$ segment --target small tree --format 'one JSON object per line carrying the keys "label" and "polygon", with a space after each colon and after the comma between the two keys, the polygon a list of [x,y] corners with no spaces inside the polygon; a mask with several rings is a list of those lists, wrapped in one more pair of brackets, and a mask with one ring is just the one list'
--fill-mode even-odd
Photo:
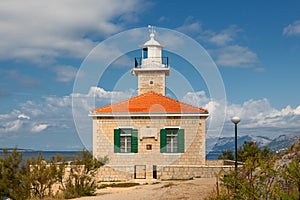
{"label": "small tree", "polygon": [[57,165],[62,164],[57,162],[57,158],[56,160],[53,156],[50,161],[47,162],[43,156],[40,152],[37,158],[33,157],[31,159],[27,159],[27,164],[30,169],[30,173],[29,176],[31,184],[31,194],[35,197],[37,197],[41,199],[47,196],[52,196],[52,188],[53,186],[58,180],[59,173],[64,173],[60,171],[61,168]]}
{"label": "small tree", "polygon": [[97,187],[95,177],[98,168],[105,164],[108,160],[107,157],[100,160],[94,159],[89,152],[85,151],[82,152],[77,155],[69,165],[60,155],[54,156],[47,162],[41,152],[37,158],[33,157],[31,159],[27,159],[26,164],[22,159],[22,154],[15,149],[10,153],[6,148],[3,152],[3,157],[0,157],[0,198],[8,198],[16,200],[21,200],[35,198],[42,199],[48,197],[53,197],[52,190],[55,184],[59,185],[59,190],[56,192],[62,192],[63,198],[69,198],[94,195]]}
{"label": "small tree", "polygon": [[239,168],[237,173],[233,170],[229,172],[222,178],[223,186],[227,189],[227,193],[223,193],[220,195],[210,197],[207,199],[250,199],[256,200],[265,199],[269,200],[273,199],[292,200],[300,200],[300,156],[299,151],[300,141],[298,144],[299,146],[292,146],[292,148],[283,155],[279,154],[275,156],[268,148],[259,149],[255,143],[251,142],[245,142],[243,146],[238,150],[240,159],[244,162],[242,167]]}
{"label": "small tree", "polygon": [[91,196],[95,195],[96,187],[97,189],[97,184],[95,178],[96,173],[98,169],[106,163],[108,159],[106,157],[98,161],[95,157],[94,159],[91,153],[87,151],[82,151],[76,156],[68,167],[70,168],[68,178],[67,176],[66,182],[62,188],[64,188],[63,192],[65,198],[74,198],[82,196]]}
{"label": "small tree", "polygon": [[6,149],[3,150],[3,157],[0,158],[0,197],[4,198],[5,197],[11,198],[12,199],[21,200],[29,198],[30,194],[30,181],[28,178],[28,173],[29,175],[28,169],[22,162],[22,153],[17,151],[16,147],[15,149],[14,149],[10,152]]}
{"label": "small tree", "polygon": [[218,159],[223,160],[234,160],[234,158],[233,151],[230,149],[226,150],[222,150],[222,154],[218,156]]}

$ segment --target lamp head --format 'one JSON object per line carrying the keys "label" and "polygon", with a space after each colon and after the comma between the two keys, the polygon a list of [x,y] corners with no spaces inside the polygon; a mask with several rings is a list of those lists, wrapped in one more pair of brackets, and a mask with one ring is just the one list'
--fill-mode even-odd
{"label": "lamp head", "polygon": [[234,124],[238,124],[240,122],[240,118],[236,116],[231,119],[231,120]]}

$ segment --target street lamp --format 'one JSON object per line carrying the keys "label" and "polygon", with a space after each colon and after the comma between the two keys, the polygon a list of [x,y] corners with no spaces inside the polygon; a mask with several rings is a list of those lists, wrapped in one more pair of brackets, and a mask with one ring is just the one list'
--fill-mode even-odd
{"label": "street lamp", "polygon": [[238,168],[237,159],[237,125],[240,121],[240,118],[235,116],[235,118],[234,116],[231,120],[235,125],[235,170],[237,173],[237,166]]}

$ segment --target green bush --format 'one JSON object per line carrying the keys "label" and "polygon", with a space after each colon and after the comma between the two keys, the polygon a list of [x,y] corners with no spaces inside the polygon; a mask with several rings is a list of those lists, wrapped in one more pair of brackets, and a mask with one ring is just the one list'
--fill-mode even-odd
{"label": "green bush", "polygon": [[295,199],[300,200],[300,156],[299,151],[291,150],[282,155],[274,155],[268,148],[260,149],[254,142],[245,142],[243,146],[239,148],[238,155],[239,160],[243,162],[242,166],[238,168],[237,172],[233,170],[227,173],[221,178],[222,184],[222,192],[218,193],[214,192],[206,199],[212,200],[231,199],[246,199],[257,200],[264,199],[268,200],[275,199],[291,200]]}
{"label": "green bush", "polygon": [[[98,168],[104,165],[108,161],[107,157],[100,160],[95,159],[88,151],[83,151],[73,158],[72,163],[67,163],[60,155],[54,156],[48,161],[46,161],[41,152],[37,158],[32,157],[25,162],[22,159],[22,153],[15,149],[10,152],[6,149],[3,150],[3,157],[0,157],[0,198],[9,198],[18,200],[31,199],[40,199],[51,198],[61,196],[64,198],[71,198],[83,196],[90,196],[95,195],[95,193],[97,186],[96,182],[94,178]],[[53,194],[53,185],[59,186],[59,189],[56,194]]]}

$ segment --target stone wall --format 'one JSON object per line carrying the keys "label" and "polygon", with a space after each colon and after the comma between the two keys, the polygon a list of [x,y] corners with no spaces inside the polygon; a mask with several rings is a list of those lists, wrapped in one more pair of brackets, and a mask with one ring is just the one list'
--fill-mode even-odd
{"label": "stone wall", "polygon": [[229,165],[227,164],[226,164],[224,160],[206,160],[206,166],[218,166]]}
{"label": "stone wall", "polygon": [[[218,175],[220,176],[224,173],[230,170],[234,170],[234,166],[229,166],[225,165],[221,166],[206,166],[200,165],[202,166],[192,165],[188,166],[176,165],[171,165],[167,166],[157,166],[157,179],[160,180],[184,179],[199,178],[212,178]],[[100,181],[126,181],[131,180],[135,178],[134,170],[134,166],[104,166],[99,169],[97,179]],[[146,179],[153,179],[153,171],[146,173]]]}
{"label": "stone wall", "polygon": [[175,165],[173,166],[157,166],[161,169],[158,172],[158,179],[164,180],[175,179],[181,179],[200,178],[212,178],[225,172],[233,168],[231,167],[233,166],[189,166]]}
{"label": "stone wall", "polygon": [[163,71],[143,71],[138,73],[138,95],[143,94],[149,92],[154,92],[163,95],[165,95],[165,72]]}
{"label": "stone wall", "polygon": [[115,166],[111,167],[107,166],[104,166],[98,169],[97,178],[98,181],[125,181],[134,179],[134,166]]}
{"label": "stone wall", "polygon": [[[122,117],[118,118],[110,117],[95,117],[93,120],[93,153],[94,157],[99,158],[106,156],[109,158],[108,164],[112,166],[119,166],[123,165],[127,166],[142,165],[146,165],[147,167],[146,172],[152,172],[153,165],[205,165],[205,117],[134,117],[128,118]],[[160,153],[160,129],[163,129],[167,127],[175,127],[184,129],[185,133],[185,149],[184,153]],[[121,128],[126,128],[124,127],[138,129],[138,153],[114,153],[114,129]],[[140,138],[140,134],[143,135],[142,131],[148,128],[152,128],[156,132],[152,137],[146,137]],[[146,145],[150,145],[152,146],[151,150],[147,150]]]}

